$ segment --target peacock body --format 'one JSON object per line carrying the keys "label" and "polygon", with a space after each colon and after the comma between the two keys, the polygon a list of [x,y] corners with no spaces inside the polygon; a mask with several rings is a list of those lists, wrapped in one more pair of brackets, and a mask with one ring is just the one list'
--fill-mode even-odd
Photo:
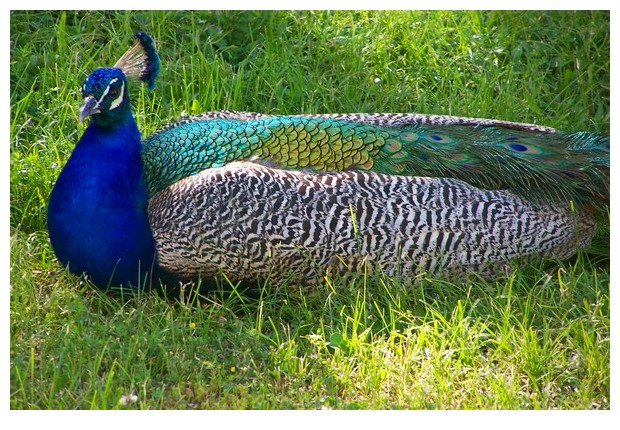
{"label": "peacock body", "polygon": [[411,278],[422,272],[457,274],[474,271],[489,277],[502,272],[516,261],[534,257],[566,258],[589,243],[595,231],[597,213],[609,204],[609,137],[588,133],[565,134],[546,127],[494,120],[412,114],[354,114],[279,116],[242,112],[214,112],[173,123],[142,141],[130,108],[127,77],[137,77],[153,86],[159,64],[151,39],[139,32],[137,45],[112,68],[96,69],[81,88],[85,101],[79,117],[92,116],[89,124],[60,175],[49,199],[48,218],[49,237],[58,259],[74,273],[87,273],[97,286],[148,287],[159,279],[174,283],[202,278],[205,282],[223,274],[233,281],[286,280],[308,283],[318,282],[327,271],[344,274],[370,267],[388,274]]}

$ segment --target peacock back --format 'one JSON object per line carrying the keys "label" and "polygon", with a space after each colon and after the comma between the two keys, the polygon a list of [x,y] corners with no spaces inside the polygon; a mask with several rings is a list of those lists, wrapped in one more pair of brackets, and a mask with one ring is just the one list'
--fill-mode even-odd
{"label": "peacock back", "polygon": [[326,116],[274,116],[233,112],[224,117],[203,116],[185,120],[165,128],[146,139],[143,145],[143,160],[151,195],[185,177],[200,173],[204,169],[221,167],[232,161],[246,160],[256,157],[286,169],[308,169],[316,171],[338,171],[359,170],[394,175],[456,178],[481,188],[494,190],[505,189],[538,202],[569,201],[601,208],[609,203],[609,137],[594,133],[563,133],[528,124],[412,114],[386,114],[372,115],[346,114]]}

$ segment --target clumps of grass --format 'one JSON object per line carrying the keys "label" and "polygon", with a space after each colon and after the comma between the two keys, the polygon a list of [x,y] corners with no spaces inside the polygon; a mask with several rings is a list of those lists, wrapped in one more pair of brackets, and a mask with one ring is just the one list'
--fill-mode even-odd
{"label": "clumps of grass", "polygon": [[[598,275],[588,279],[560,269],[551,276],[540,272],[538,278],[517,271],[505,282],[460,285],[431,279],[416,285],[400,285],[387,278],[371,279],[364,275],[341,284],[331,279],[334,292],[322,289],[312,292],[290,285],[255,298],[228,291],[173,302],[156,295],[112,296],[86,287],[81,290],[22,288],[14,293],[14,301],[34,304],[10,315],[18,330],[12,333],[13,406],[34,408],[328,408],[609,408],[609,278]],[[137,401],[123,404],[122,397],[136,395]],[[25,322],[35,320],[40,324],[28,326]]]}

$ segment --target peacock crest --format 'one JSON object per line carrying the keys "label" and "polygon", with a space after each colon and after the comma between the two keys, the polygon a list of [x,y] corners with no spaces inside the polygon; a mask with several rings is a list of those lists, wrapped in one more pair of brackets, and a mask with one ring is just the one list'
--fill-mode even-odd
{"label": "peacock crest", "polygon": [[135,35],[136,41],[134,45],[117,61],[114,67],[123,71],[124,75],[128,78],[133,79],[138,79],[146,84],[151,91],[154,88],[156,79],[159,73],[160,66],[159,57],[157,53],[153,39],[144,32],[137,32]]}

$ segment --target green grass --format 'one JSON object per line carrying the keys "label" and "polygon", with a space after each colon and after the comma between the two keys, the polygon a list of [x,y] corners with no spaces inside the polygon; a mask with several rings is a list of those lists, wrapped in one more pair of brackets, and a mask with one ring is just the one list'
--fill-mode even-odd
{"label": "green grass", "polygon": [[[139,126],[145,135],[185,113],[224,109],[293,114],[298,113],[401,111],[488,117],[544,124],[566,130],[609,131],[609,12],[197,12],[12,12],[11,17],[11,183],[10,404],[12,409],[141,408],[478,409],[610,409],[610,323],[608,266],[582,256],[570,262],[525,268],[495,282],[422,279],[417,285],[402,285],[377,275],[362,275],[349,282],[333,280],[309,292],[294,285],[282,290],[267,286],[259,299],[232,292],[174,302],[157,296],[120,297],[99,292],[59,267],[48,242],[45,211],[47,195],[85,125],[77,123],[80,83],[95,67],[112,65],[132,42],[133,31],[144,30],[157,40],[163,68],[154,93],[134,86],[133,99]],[[123,397],[133,394],[138,400],[124,404]]]}

